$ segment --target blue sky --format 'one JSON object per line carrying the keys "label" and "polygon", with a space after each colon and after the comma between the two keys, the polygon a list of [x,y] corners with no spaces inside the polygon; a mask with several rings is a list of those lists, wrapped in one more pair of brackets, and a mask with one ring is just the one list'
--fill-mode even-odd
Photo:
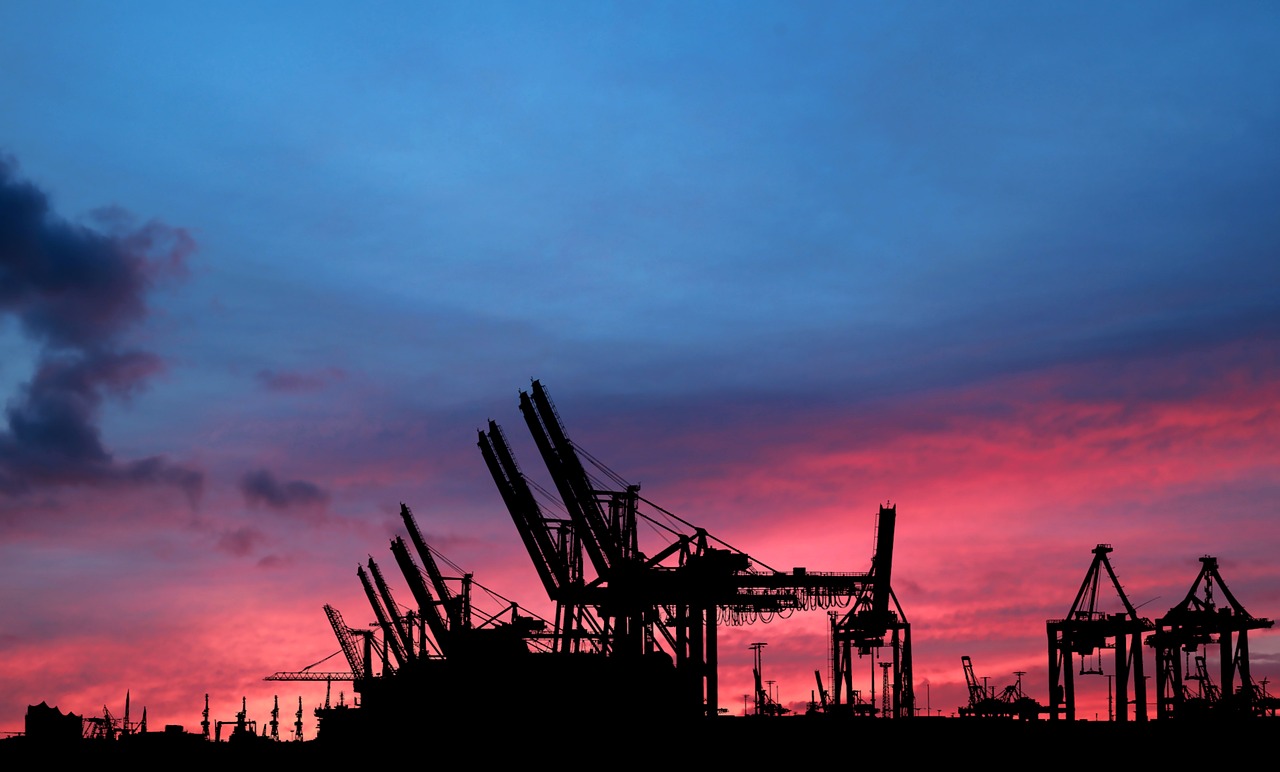
{"label": "blue sky", "polygon": [[[538,364],[538,348],[578,375],[597,368],[651,388],[781,388],[822,366],[838,383],[905,353],[932,359],[939,340],[955,348],[982,337],[989,368],[1045,343],[1070,348],[1170,327],[1221,325],[1248,309],[1274,308],[1274,271],[1262,255],[1274,244],[1276,80],[1265,7],[1213,12],[1141,5],[1107,11],[992,4],[980,7],[836,5],[643,5],[317,7],[302,15],[286,4],[195,10],[163,4],[10,7],[7,87],[9,153],[72,216],[109,202],[193,231],[200,245],[196,282],[157,302],[193,308],[231,302],[232,324],[256,329],[257,345],[200,357],[259,359],[287,368],[306,330],[309,345],[365,369],[386,367],[356,350],[386,323],[429,370],[440,374]],[[204,349],[226,329],[193,322]],[[611,350],[629,366],[593,368]],[[760,363],[749,375],[734,362]]]}

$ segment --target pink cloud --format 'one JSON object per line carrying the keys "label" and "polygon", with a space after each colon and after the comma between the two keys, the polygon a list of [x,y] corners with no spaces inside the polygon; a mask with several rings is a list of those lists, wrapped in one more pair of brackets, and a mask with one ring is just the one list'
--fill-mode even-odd
{"label": "pink cloud", "polygon": [[[1111,371],[1083,363],[868,403],[757,411],[750,420],[669,423],[662,411],[621,415],[593,434],[569,430],[591,440],[589,448],[626,477],[644,477],[642,494],[777,568],[843,571],[869,568],[877,504],[887,500],[899,506],[894,586],[912,624],[918,698],[949,714],[965,701],[960,655],[971,655],[980,673],[1002,686],[1024,669],[1024,689],[1043,703],[1047,694],[1045,620],[1065,615],[1099,541],[1114,544],[1112,560],[1131,599],[1154,619],[1184,595],[1204,553],[1216,554],[1236,596],[1257,616],[1274,617],[1280,598],[1273,502],[1280,459],[1280,382],[1227,350],[1181,360],[1137,363]],[[96,519],[76,518],[24,536],[25,560],[65,561],[65,587],[39,596],[56,614],[16,606],[6,613],[25,621],[0,642],[10,663],[0,674],[0,692],[85,712],[107,699],[116,707],[126,688],[152,707],[152,718],[194,725],[206,690],[221,718],[233,716],[242,693],[260,717],[276,692],[293,708],[308,687],[259,682],[270,671],[301,668],[337,650],[319,606],[333,602],[356,624],[371,617],[353,570],[369,553],[388,567],[387,538],[398,529],[394,512],[399,500],[409,501],[432,542],[501,594],[545,613],[547,603],[498,495],[486,478],[472,434],[428,419],[380,423],[353,411],[319,427],[291,418],[302,440],[266,421],[236,438],[330,486],[329,516],[322,530],[243,512],[234,490],[212,492],[207,519],[160,547],[153,544],[163,505],[119,497],[103,502]],[[722,630],[721,703],[736,712],[751,687],[749,642],[766,641],[766,676],[777,680],[784,700],[801,707],[827,666],[827,617],[813,611],[775,622]],[[173,662],[112,668],[89,661],[84,635],[107,641],[102,652],[163,652]],[[1280,677],[1280,645],[1270,633],[1252,639],[1256,677]],[[506,423],[526,473],[548,484],[513,415]],[[1081,713],[1106,712],[1105,678],[1081,683]],[[89,554],[109,571],[129,564],[137,582],[86,575]],[[868,659],[855,665],[856,687],[870,692],[874,670]],[[23,705],[3,705],[0,727],[18,728]],[[296,453],[273,450],[272,435],[290,437]],[[1214,377],[1178,378],[1187,367],[1212,371]],[[247,566],[233,554],[256,555],[264,571]],[[10,558],[16,572],[45,570]],[[392,576],[397,598],[409,597],[399,576]],[[151,597],[134,583],[164,586]]]}

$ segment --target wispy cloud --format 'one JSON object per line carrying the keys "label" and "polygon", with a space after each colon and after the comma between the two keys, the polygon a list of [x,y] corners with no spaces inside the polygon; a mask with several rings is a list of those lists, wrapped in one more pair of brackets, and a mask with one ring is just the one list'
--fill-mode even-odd
{"label": "wispy cloud", "polygon": [[287,393],[299,393],[321,391],[331,383],[345,378],[346,372],[339,368],[327,368],[313,371],[297,371],[287,370],[281,371],[266,369],[258,371],[255,376],[260,385],[269,391]]}
{"label": "wispy cloud", "polygon": [[329,494],[313,483],[303,480],[281,481],[268,469],[259,469],[245,474],[241,479],[240,489],[247,504],[252,507],[266,507],[275,511],[295,513],[302,512],[313,514],[323,511],[329,500]]}
{"label": "wispy cloud", "polygon": [[247,526],[224,532],[219,537],[217,543],[218,549],[237,557],[242,557],[252,553],[256,546],[265,541],[265,534],[260,530],[251,526]]}

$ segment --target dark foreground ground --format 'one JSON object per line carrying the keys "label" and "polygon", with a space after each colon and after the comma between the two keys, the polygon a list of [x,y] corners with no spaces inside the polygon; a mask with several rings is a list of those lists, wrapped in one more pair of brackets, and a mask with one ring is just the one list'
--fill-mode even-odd
{"label": "dark foreground ground", "polygon": [[230,763],[249,770],[282,764],[365,764],[382,754],[393,753],[421,763],[467,761],[485,765],[511,764],[538,769],[554,766],[566,769],[606,766],[625,768],[641,765],[746,765],[796,769],[831,763],[851,763],[1042,764],[1051,769],[1102,769],[1116,763],[1144,763],[1183,769],[1192,764],[1242,763],[1260,769],[1275,768],[1280,750],[1280,718],[1241,720],[1228,723],[1155,721],[1142,724],[1038,722],[922,717],[900,720],[800,717],[728,717],[683,724],[629,721],[624,725],[601,720],[593,724],[517,721],[481,717],[442,725],[303,742],[273,742],[252,737],[240,742],[209,743],[195,735],[152,733],[115,742],[45,742],[22,736],[0,741],[0,763],[33,762],[185,764]]}

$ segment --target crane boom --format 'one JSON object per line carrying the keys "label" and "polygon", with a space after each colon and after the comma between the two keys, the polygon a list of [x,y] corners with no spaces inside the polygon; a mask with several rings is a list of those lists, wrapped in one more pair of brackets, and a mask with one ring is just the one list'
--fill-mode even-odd
{"label": "crane boom", "polygon": [[416,601],[419,606],[419,615],[425,620],[438,649],[443,654],[448,655],[451,641],[448,626],[436,600],[432,596],[424,581],[420,570],[410,554],[407,546],[401,537],[397,537],[391,541],[391,549]]}
{"label": "crane boom", "polygon": [[325,681],[351,681],[356,680],[355,674],[351,672],[307,671],[279,671],[263,678],[266,681],[300,681],[304,682]]}
{"label": "crane boom", "polygon": [[872,560],[873,589],[872,610],[875,615],[888,621],[889,613],[889,597],[891,590],[891,579],[894,535],[896,523],[896,506],[881,506],[877,518],[877,530],[876,551]]}
{"label": "crane boom", "polygon": [[357,681],[368,678],[369,672],[365,662],[361,659],[349,627],[344,622],[339,611],[326,603],[324,609],[343,652]]}
{"label": "crane boom", "polygon": [[520,391],[520,408],[549,473],[552,477],[563,503],[581,538],[586,552],[597,575],[603,577],[608,575],[611,566],[616,564],[620,551],[611,538],[588,477],[541,383],[535,379],[532,386],[532,397],[528,392]]}
{"label": "crane boom", "polygon": [[570,583],[569,565],[557,549],[547,521],[516,463],[500,427],[495,421],[489,420],[489,432],[480,431],[478,444],[487,465],[547,592],[551,600],[558,600],[562,589]]}
{"label": "crane boom", "polygon": [[446,582],[434,558],[433,554],[421,533],[411,510],[406,504],[401,503],[401,515],[430,582],[449,622],[450,628],[461,629],[466,626],[463,611]]}
{"label": "crane boom", "polygon": [[377,563],[370,557],[368,561],[369,570],[375,585],[383,601],[394,632],[406,654],[408,659],[413,659],[414,655],[411,627],[407,620],[400,614],[399,607],[394,598],[390,588],[385,580]]}
{"label": "crane boom", "polygon": [[387,644],[396,660],[396,667],[402,666],[407,660],[404,650],[384,607],[363,566],[358,566],[357,573],[373,610],[377,622],[383,633],[384,640]]}

